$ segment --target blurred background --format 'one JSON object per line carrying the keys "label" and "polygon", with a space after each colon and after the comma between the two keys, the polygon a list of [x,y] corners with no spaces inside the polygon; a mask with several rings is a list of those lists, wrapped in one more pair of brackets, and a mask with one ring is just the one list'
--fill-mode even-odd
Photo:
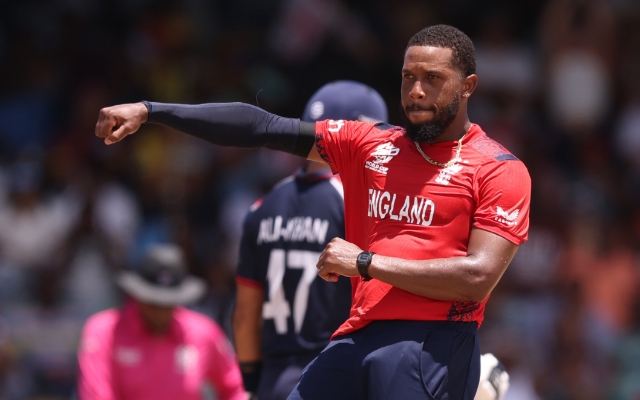
{"label": "blurred background", "polygon": [[228,331],[233,302],[235,266],[242,219],[251,204],[301,163],[292,156],[264,150],[223,149],[158,126],[144,126],[139,133],[115,146],[106,146],[92,134],[100,107],[142,100],[194,103],[240,100],[285,116],[300,117],[307,98],[326,81],[351,78],[374,86],[386,99],[392,123],[399,123],[400,70],[407,40],[423,27],[436,23],[452,24],[469,34],[476,44],[479,86],[470,101],[471,119],[525,162],[533,179],[530,240],[523,245],[489,301],[481,336],[482,352],[492,352],[505,363],[512,379],[506,400],[640,399],[640,0],[260,0],[36,0],[0,1],[0,399],[69,399],[74,393],[76,366],[75,352],[81,327],[88,314],[120,304],[122,298],[111,282],[112,273],[135,262],[149,243],[175,241],[187,250],[192,273],[207,279],[210,291],[195,308],[217,320]]}

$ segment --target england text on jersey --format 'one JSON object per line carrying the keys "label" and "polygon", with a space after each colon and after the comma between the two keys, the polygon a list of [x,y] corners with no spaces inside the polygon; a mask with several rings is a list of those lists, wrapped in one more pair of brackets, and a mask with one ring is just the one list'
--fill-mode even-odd
{"label": "england text on jersey", "polygon": [[385,191],[378,190],[369,188],[369,194],[368,217],[383,219],[388,218],[392,220],[402,221],[405,220],[409,223],[427,226],[431,226],[435,211],[435,203],[430,199],[419,197],[415,197],[399,195]]}

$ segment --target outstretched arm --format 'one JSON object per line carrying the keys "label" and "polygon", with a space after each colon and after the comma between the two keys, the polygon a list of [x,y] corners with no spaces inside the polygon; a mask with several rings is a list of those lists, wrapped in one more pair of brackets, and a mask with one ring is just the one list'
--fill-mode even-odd
{"label": "outstretched arm", "polygon": [[322,162],[315,149],[315,127],[313,123],[302,122],[298,119],[286,118],[269,113],[257,107],[242,103],[214,103],[195,105],[172,104],[149,102],[141,102],[120,105],[104,108],[100,111],[95,133],[109,145],[118,142],[127,136],[136,132],[144,122],[161,124],[221,146],[248,148],[263,147],[286,152],[303,157]]}
{"label": "outstretched arm", "polygon": [[[516,253],[518,246],[498,235],[481,229],[472,229],[466,256],[428,260],[409,260],[375,254],[367,273],[372,277],[414,294],[439,300],[456,301],[470,301],[481,302],[488,296],[498,282]],[[362,251],[358,246],[337,238],[332,240],[321,255],[317,264],[319,275],[325,280],[336,281],[339,275],[352,276],[359,276],[356,264],[356,257]]]}

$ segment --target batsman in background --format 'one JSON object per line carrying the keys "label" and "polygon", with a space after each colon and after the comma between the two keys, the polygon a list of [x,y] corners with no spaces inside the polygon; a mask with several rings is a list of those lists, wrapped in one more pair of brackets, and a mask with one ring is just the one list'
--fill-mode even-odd
{"label": "batsman in background", "polygon": [[[253,205],[245,220],[236,281],[237,291],[233,330],[236,348],[246,390],[256,395],[259,400],[285,400],[295,387],[305,366],[319,354],[329,343],[331,336],[348,317],[351,303],[351,285],[348,277],[340,277],[337,283],[328,282],[318,277],[316,263],[327,244],[335,237],[345,238],[342,183],[326,164],[308,161],[304,167],[275,186],[272,191]],[[309,122],[326,119],[371,122],[387,122],[387,108],[380,94],[368,86],[354,81],[337,81],[325,85],[312,96],[306,105],[302,120]]]}

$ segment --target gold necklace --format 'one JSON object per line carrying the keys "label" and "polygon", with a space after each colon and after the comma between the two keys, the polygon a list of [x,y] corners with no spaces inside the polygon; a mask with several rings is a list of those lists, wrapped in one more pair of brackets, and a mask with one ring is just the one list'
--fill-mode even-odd
{"label": "gold necklace", "polygon": [[432,159],[425,154],[421,148],[419,143],[415,140],[414,143],[418,151],[423,157],[427,161],[432,164],[439,167],[446,168],[451,166],[457,162],[460,158],[460,154],[461,152],[463,139],[467,136],[468,131],[458,140],[458,144],[456,154],[453,159],[450,160],[446,163],[440,163]]}

